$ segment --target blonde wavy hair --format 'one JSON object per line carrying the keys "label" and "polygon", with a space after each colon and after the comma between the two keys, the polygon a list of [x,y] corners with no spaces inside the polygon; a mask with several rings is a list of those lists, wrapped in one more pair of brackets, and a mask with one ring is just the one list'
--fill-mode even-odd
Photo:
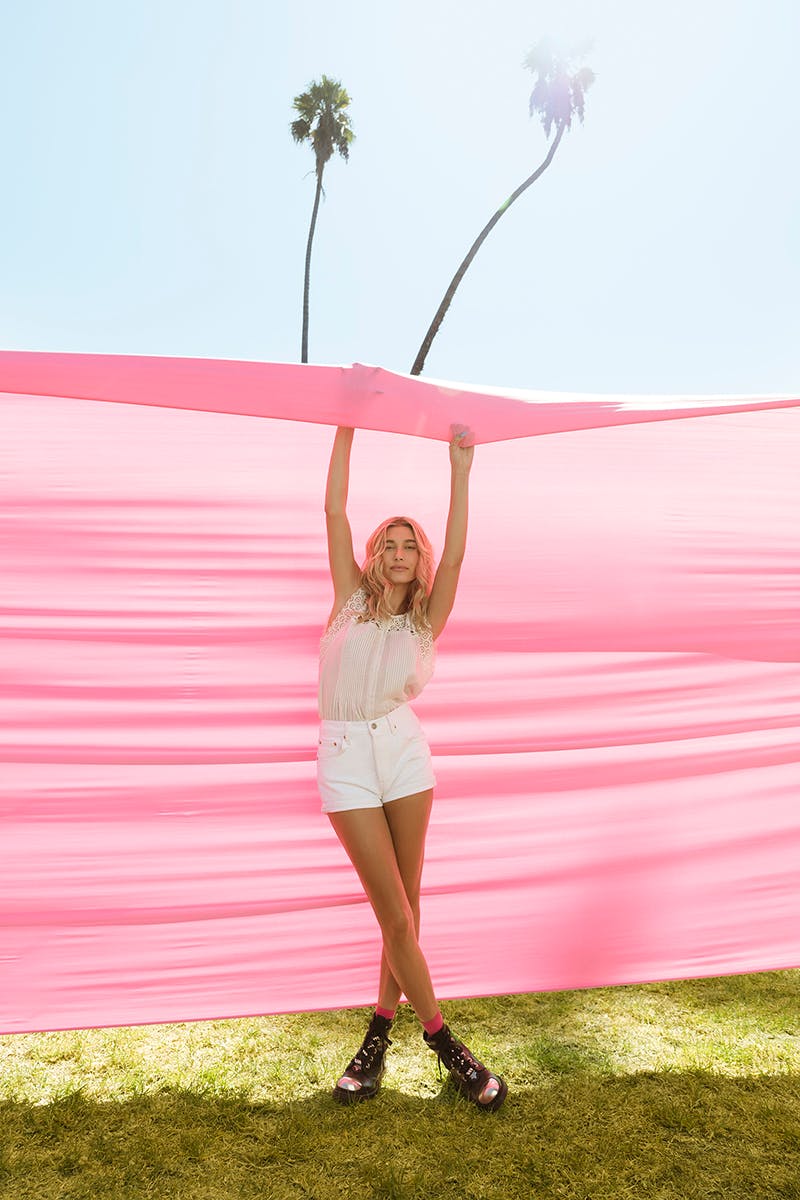
{"label": "blonde wavy hair", "polygon": [[397,525],[403,525],[410,528],[417,544],[419,555],[415,579],[410,584],[405,611],[409,612],[412,624],[417,631],[429,628],[428,611],[428,600],[433,583],[434,571],[433,548],[427,536],[417,522],[405,516],[395,516],[382,522],[368,538],[366,546],[366,557],[362,568],[360,585],[366,593],[367,610],[356,620],[363,621],[388,619],[393,615],[388,605],[388,599],[393,583],[384,575],[382,558],[386,547],[388,528]]}

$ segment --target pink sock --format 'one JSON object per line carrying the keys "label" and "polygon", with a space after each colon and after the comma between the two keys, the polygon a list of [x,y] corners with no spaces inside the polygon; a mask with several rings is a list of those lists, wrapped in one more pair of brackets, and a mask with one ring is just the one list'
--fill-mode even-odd
{"label": "pink sock", "polygon": [[393,1020],[397,1010],[389,1010],[380,1006],[376,1006],[375,1014],[388,1020]]}
{"label": "pink sock", "polygon": [[437,1014],[430,1020],[426,1022],[422,1022],[424,1028],[427,1033],[432,1036],[439,1032],[442,1028],[444,1023],[441,1012],[437,1012]]}

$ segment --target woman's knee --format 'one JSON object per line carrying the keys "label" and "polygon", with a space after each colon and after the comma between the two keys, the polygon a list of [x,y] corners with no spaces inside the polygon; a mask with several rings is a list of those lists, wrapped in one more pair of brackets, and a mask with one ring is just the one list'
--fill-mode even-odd
{"label": "woman's knee", "polygon": [[398,945],[409,940],[417,940],[418,917],[409,905],[394,908],[382,915],[380,922],[382,934],[385,942],[391,945]]}

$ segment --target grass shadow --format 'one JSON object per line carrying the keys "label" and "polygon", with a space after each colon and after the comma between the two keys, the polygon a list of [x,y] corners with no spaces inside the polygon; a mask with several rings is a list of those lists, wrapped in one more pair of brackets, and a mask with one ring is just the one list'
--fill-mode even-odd
{"label": "grass shadow", "polygon": [[0,1197],[16,1200],[85,1200],[163,1197],[172,1200],[230,1200],[234,1198],[404,1200],[543,1196],[607,1200],[663,1198],[800,1198],[800,1100],[795,1076],[727,1077],[704,1072],[650,1072],[615,1078],[577,1070],[532,1087],[512,1086],[506,1105],[496,1114],[481,1113],[455,1094],[449,1082],[431,1099],[405,1094],[397,1084],[387,1085],[375,1101],[344,1108],[333,1101],[327,1088],[300,1100],[256,1102],[241,1096],[172,1089],[108,1104],[76,1092],[45,1105],[6,1100],[0,1107],[3,1148],[0,1158]]}

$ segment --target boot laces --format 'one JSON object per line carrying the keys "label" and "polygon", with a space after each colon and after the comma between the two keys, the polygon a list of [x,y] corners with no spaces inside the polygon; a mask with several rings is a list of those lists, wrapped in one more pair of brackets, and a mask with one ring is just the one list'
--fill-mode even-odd
{"label": "boot laces", "polygon": [[446,1068],[467,1083],[477,1080],[479,1073],[485,1069],[483,1064],[478,1060],[464,1044],[453,1039],[450,1045],[437,1053],[439,1076],[441,1080],[441,1066],[443,1061]]}
{"label": "boot laces", "polygon": [[359,1050],[348,1066],[346,1074],[354,1070],[365,1073],[370,1071],[379,1057],[392,1043],[388,1037],[376,1032],[366,1036]]}

